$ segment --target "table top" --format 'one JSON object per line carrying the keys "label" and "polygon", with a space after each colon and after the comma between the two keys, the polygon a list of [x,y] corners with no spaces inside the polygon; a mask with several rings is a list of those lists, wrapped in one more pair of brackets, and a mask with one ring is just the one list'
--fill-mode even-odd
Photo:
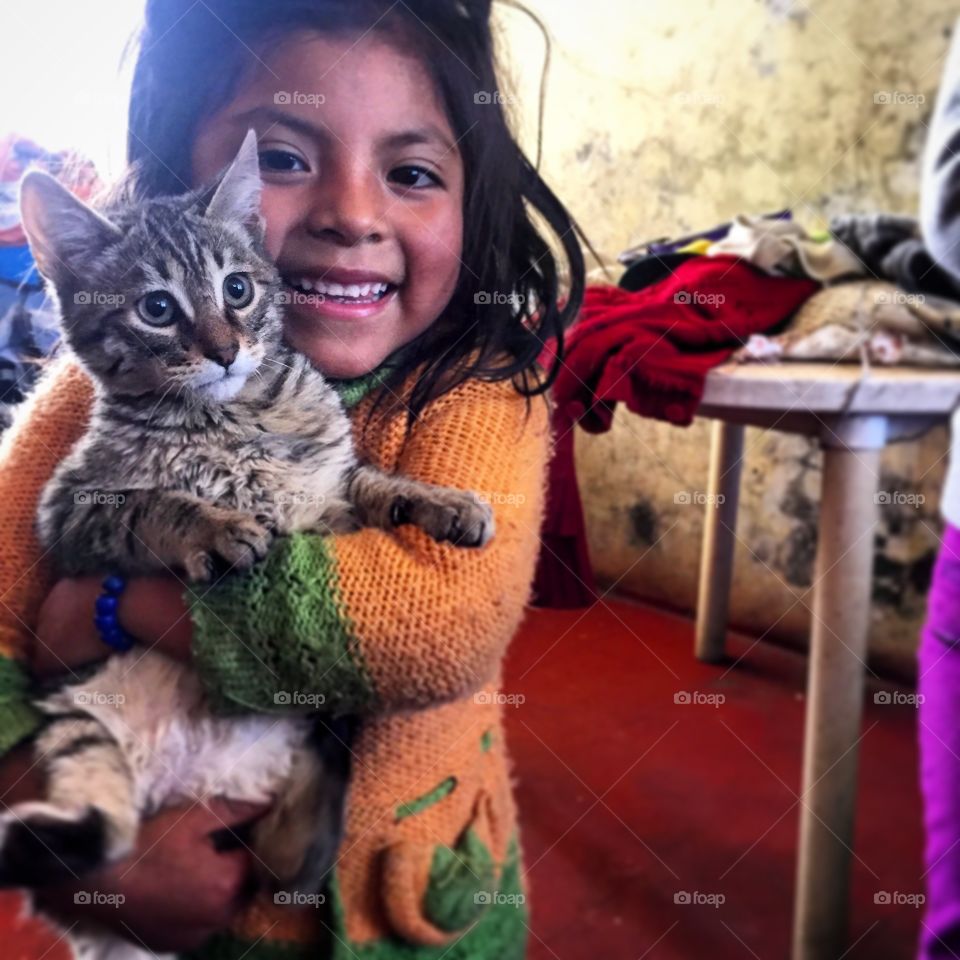
{"label": "table top", "polygon": [[960,370],[899,367],[873,367],[866,371],[857,363],[782,363],[728,364],[716,368],[707,376],[700,413],[709,417],[730,410],[756,410],[915,416],[919,415],[946,416],[960,403]]}

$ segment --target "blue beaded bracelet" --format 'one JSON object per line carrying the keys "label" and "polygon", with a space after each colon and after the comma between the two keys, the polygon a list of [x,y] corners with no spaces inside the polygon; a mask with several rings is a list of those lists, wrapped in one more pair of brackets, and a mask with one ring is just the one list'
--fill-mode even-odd
{"label": "blue beaded bracelet", "polygon": [[111,574],[102,581],[103,593],[96,599],[95,608],[94,623],[101,639],[106,645],[119,652],[126,652],[134,646],[134,640],[120,625],[117,614],[119,598],[126,586],[126,580],[119,575]]}

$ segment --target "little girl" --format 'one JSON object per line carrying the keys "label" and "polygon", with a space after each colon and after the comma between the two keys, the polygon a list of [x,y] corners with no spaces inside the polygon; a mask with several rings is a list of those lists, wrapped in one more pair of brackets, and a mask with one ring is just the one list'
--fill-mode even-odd
{"label": "little girl", "polygon": [[[928,612],[919,650],[919,740],[926,834],[926,908],[921,933],[920,957],[924,960],[956,957],[960,951],[960,698],[960,474],[960,410],[953,415],[951,452],[941,504],[945,525],[928,598]],[[942,266],[960,278],[960,21],[957,22],[926,147],[922,196],[922,220],[924,237],[932,255]]]}
{"label": "little girl", "polygon": [[[251,573],[193,590],[172,577],[131,580],[118,608],[121,624],[140,642],[194,663],[213,701],[225,711],[316,710],[359,716],[345,838],[324,907],[244,897],[247,874],[243,851],[217,852],[210,832],[248,820],[259,811],[212,805],[159,813],[144,826],[139,850],[129,861],[71,888],[116,893],[110,908],[74,907],[71,889],[50,893],[47,908],[98,919],[145,947],[203,958],[430,958],[503,960],[523,956],[527,926],[516,824],[497,695],[502,656],[523,615],[536,559],[549,435],[543,392],[551,379],[535,364],[545,339],[560,336],[582,300],[583,264],[570,217],[520,151],[501,112],[487,0],[149,0],[130,105],[128,154],[150,195],[174,194],[208,181],[230,161],[250,126],[258,132],[268,246],[288,287],[287,338],[339,386],[362,455],[379,466],[434,483],[478,491],[491,500],[498,533],[478,552],[437,544],[415,530],[285,538]],[[68,670],[106,655],[92,621],[98,578],[53,582],[32,530],[39,490],[84,430],[93,392],[86,374],[67,358],[56,361],[5,437],[0,458],[0,744],[6,803],[39,793],[26,742],[38,723],[27,697],[27,675]],[[530,213],[553,231],[566,263],[559,266]],[[558,274],[562,267],[570,279],[562,308]]]}

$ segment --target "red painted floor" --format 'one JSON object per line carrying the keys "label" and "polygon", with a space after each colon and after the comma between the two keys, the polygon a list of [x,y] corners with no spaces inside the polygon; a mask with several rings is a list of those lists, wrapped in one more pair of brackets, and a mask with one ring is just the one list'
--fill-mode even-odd
{"label": "red painted floor", "polygon": [[[510,741],[515,763],[533,915],[530,960],[689,960],[693,958],[783,960],[788,956],[803,718],[804,660],[795,654],[733,637],[728,646],[741,661],[718,667],[699,664],[692,656],[693,628],[688,620],[624,601],[606,602],[588,611],[532,611],[508,659],[506,691],[524,696],[522,704],[507,708]],[[862,744],[850,943],[855,944],[842,960],[907,960],[912,957],[920,917],[915,907],[875,904],[875,893],[922,893],[920,810],[915,777],[914,713],[907,707],[875,705],[868,694]],[[65,960],[65,954],[31,924],[14,920],[20,905],[10,896],[0,898],[0,956],[6,960]],[[675,703],[677,693],[726,698],[717,704]],[[675,903],[681,893],[696,903]]]}
{"label": "red painted floor", "polygon": [[[709,666],[694,661],[692,622],[647,607],[609,600],[589,611],[534,611],[511,650],[505,688],[527,699],[508,711],[508,737],[515,763],[533,915],[531,960],[689,960],[693,958],[783,960],[788,956],[800,784],[805,660],[796,654],[732,637],[729,646],[737,665]],[[913,957],[920,918],[915,907],[875,904],[875,894],[922,893],[920,806],[916,780],[915,715],[913,708],[875,705],[868,692],[861,752],[850,944],[842,960],[906,960]],[[724,696],[719,704],[674,703],[676,693]]]}

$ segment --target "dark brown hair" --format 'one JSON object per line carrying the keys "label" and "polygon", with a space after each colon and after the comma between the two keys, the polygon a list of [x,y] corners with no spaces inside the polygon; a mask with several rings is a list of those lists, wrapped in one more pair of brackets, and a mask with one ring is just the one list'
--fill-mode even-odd
{"label": "dark brown hair", "polygon": [[[137,169],[138,188],[148,196],[181,193],[189,186],[192,145],[202,122],[231,99],[252,59],[251,51],[261,52],[298,30],[355,34],[377,29],[389,41],[414,50],[431,75],[461,151],[465,170],[464,237],[460,273],[455,293],[442,315],[403,352],[407,361],[386,384],[389,388],[404,380],[415,367],[421,369],[408,404],[411,420],[435,397],[470,377],[512,381],[528,397],[547,390],[562,359],[563,332],[575,316],[584,295],[584,263],[575,222],[519,147],[504,111],[490,22],[490,0],[205,0],[147,0],[144,30],[139,38],[129,112],[128,159]],[[556,341],[557,358],[545,373],[534,362],[548,340]],[[565,290],[554,249],[562,256]]]}

